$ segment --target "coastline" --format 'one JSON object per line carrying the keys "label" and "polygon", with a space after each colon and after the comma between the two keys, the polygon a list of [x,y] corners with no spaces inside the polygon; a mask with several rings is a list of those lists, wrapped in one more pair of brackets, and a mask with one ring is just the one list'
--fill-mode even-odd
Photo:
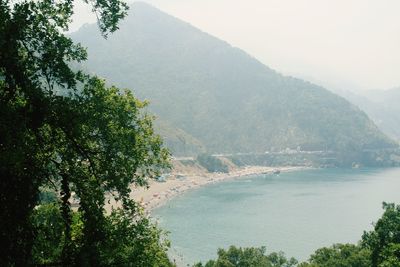
{"label": "coastline", "polygon": [[272,174],[276,171],[283,172],[297,171],[307,169],[311,167],[297,166],[265,167],[263,166],[247,166],[245,167],[236,169],[226,173],[214,173],[192,174],[180,174],[172,173],[170,177],[163,182],[154,181],[150,181],[149,188],[139,188],[133,187],[131,195],[132,198],[142,205],[146,213],[151,214],[151,211],[166,204],[171,199],[189,190],[195,189],[203,186],[228,180],[233,179],[244,178],[253,175]]}

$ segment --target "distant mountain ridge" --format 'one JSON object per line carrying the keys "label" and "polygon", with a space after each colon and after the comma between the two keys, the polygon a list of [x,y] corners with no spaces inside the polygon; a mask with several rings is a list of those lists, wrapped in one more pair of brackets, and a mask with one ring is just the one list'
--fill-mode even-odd
{"label": "distant mountain ridge", "polygon": [[130,15],[121,23],[120,30],[105,40],[94,33],[98,30],[96,25],[86,25],[72,35],[73,39],[88,47],[89,59],[85,67],[119,86],[131,88],[139,98],[150,99],[150,109],[159,117],[173,127],[179,128],[199,146],[211,153],[250,152],[260,152],[299,147],[305,150],[331,150],[338,151],[372,149],[393,147],[394,143],[377,129],[375,125],[364,112],[344,99],[319,86],[295,78],[283,76],[242,51],[173,17],[166,14],[147,4],[135,2],[131,7]]}
{"label": "distant mountain ridge", "polygon": [[355,105],[367,113],[368,115],[382,131],[390,137],[400,143],[400,87],[387,90],[373,90],[360,93],[356,93],[345,91],[338,92],[338,94],[342,96]]}

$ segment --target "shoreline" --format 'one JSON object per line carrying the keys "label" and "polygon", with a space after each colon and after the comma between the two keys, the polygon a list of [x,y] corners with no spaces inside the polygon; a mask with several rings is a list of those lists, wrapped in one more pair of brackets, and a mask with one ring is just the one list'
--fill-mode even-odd
{"label": "shoreline", "polygon": [[180,174],[172,173],[170,178],[163,182],[153,181],[149,181],[149,188],[132,188],[131,197],[136,201],[141,204],[147,214],[151,214],[153,210],[166,204],[169,200],[190,190],[204,186],[224,181],[243,178],[254,175],[272,174],[278,170],[280,172],[288,172],[309,169],[311,167],[299,166],[287,166],[275,167],[253,166],[245,166],[247,167],[239,168],[227,173],[215,173],[193,174]]}

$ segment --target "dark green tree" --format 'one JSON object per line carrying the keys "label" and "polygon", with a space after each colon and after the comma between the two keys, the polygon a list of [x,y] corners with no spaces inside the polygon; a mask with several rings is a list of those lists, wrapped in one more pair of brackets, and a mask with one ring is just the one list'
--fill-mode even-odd
{"label": "dark green tree", "polygon": [[31,218],[32,226],[35,231],[35,237],[33,244],[31,263],[39,265],[42,265],[58,263],[61,257],[63,239],[64,223],[60,211],[60,205],[56,203],[42,204],[32,212]]}
{"label": "dark green tree", "polygon": [[[99,243],[99,265],[106,266],[172,266],[167,256],[166,252],[169,245],[168,241],[164,239],[161,231],[144,216],[135,216],[122,209],[112,211],[110,215],[105,217],[104,238],[104,242]],[[38,232],[33,244],[32,255],[32,265],[57,265],[60,261],[65,240],[64,222],[59,211],[60,205],[56,203],[40,205],[33,213],[31,218],[35,231]],[[84,225],[81,212],[72,212],[71,237],[73,244],[72,250],[79,251],[85,244]],[[84,259],[80,259],[79,265],[89,265]]]}
{"label": "dark green tree", "polygon": [[130,91],[121,91],[114,87],[106,88],[103,81],[96,78],[87,79],[83,89],[68,97],[60,96],[55,97],[52,106],[55,115],[48,118],[49,122],[53,127],[48,129],[48,135],[53,137],[52,142],[57,148],[49,166],[52,171],[50,177],[54,181],[59,181],[62,198],[61,208],[66,227],[65,232],[64,261],[69,262],[74,258],[70,246],[71,241],[70,230],[71,218],[69,204],[72,190],[79,199],[79,207],[84,225],[83,232],[85,240],[81,250],[78,262],[82,263],[82,259],[89,259],[89,265],[99,264],[101,247],[104,242],[106,229],[104,212],[105,194],[110,193],[115,199],[121,203],[123,209],[131,211],[132,215],[140,212],[138,207],[129,197],[131,185],[146,186],[148,179],[159,175],[162,169],[168,167],[167,163],[168,153],[161,145],[161,139],[153,133],[152,122],[152,117],[139,111],[147,105],[134,98]]}
{"label": "dark green tree", "polygon": [[311,255],[310,260],[306,263],[300,263],[299,267],[371,267],[370,258],[370,250],[363,248],[359,245],[347,244],[336,244],[331,247],[327,247],[321,248],[317,250]]}
{"label": "dark green tree", "polygon": [[194,267],[257,267],[289,267],[296,266],[297,262],[294,258],[287,259],[282,252],[278,253],[272,253],[267,256],[265,247],[255,248],[239,248],[232,245],[228,250],[220,249],[218,251],[218,258],[215,260],[211,260],[204,264],[200,263],[195,264]]}
{"label": "dark green tree", "polygon": [[[62,243],[59,260],[64,266],[85,263],[89,265],[101,265],[105,262],[101,256],[103,244],[107,237],[107,221],[111,219],[105,216],[104,207],[107,192],[121,203],[121,208],[137,221],[141,219],[140,210],[129,197],[130,185],[146,186],[148,178],[155,177],[167,164],[168,152],[162,148],[160,138],[153,133],[152,118],[141,111],[146,104],[139,101],[130,93],[113,87],[107,88],[102,80],[71,69],[71,64],[86,60],[86,50],[73,42],[65,34],[73,14],[74,0],[32,0],[16,1],[0,1],[0,198],[2,205],[0,212],[0,230],[2,253],[0,266],[23,266],[32,263],[32,247],[40,233],[34,225],[41,219],[31,220],[32,213],[38,204],[40,186],[52,186],[60,196],[60,217],[53,217],[57,222],[62,219]],[[119,0],[88,0],[96,13],[101,35],[106,36],[118,29],[118,22],[126,15],[127,5]],[[82,225],[82,243],[77,252],[74,248],[72,233],[73,216],[69,205],[72,192],[77,195]],[[56,260],[57,252],[49,256],[49,261]]]}
{"label": "dark green tree", "polygon": [[363,246],[371,250],[371,262],[373,267],[400,266],[400,205],[396,205],[393,203],[383,203],[384,212],[381,218],[375,223],[374,230],[368,232],[364,232],[362,239]]}

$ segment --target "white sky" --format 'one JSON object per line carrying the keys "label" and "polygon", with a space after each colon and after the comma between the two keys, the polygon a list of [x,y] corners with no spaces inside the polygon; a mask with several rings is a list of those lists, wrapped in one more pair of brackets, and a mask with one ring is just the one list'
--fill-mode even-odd
{"label": "white sky", "polygon": [[[400,86],[400,0],[145,0],[154,6],[199,28],[244,50],[264,63],[282,73],[304,78],[334,89],[358,90],[363,89],[385,89]],[[76,15],[71,30],[76,30],[82,23],[95,21],[93,17],[89,18],[88,13],[91,9],[81,4],[76,7]]]}

